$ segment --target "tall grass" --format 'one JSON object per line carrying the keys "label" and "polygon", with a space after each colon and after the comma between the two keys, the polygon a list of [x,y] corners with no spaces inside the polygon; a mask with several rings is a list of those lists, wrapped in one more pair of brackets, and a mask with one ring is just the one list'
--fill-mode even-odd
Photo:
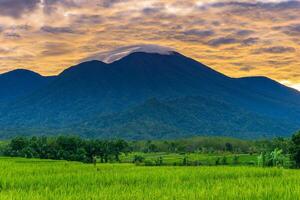
{"label": "tall grass", "polygon": [[52,200],[65,199],[99,199],[103,200],[108,199],[126,199],[130,200],[137,199],[212,199],[281,199],[299,199],[300,195],[300,171],[274,168],[238,167],[226,167],[222,166],[216,167],[141,167],[129,164],[99,164],[95,167],[91,165],[74,162],[22,159],[1,158],[0,161],[0,199],[48,199]]}

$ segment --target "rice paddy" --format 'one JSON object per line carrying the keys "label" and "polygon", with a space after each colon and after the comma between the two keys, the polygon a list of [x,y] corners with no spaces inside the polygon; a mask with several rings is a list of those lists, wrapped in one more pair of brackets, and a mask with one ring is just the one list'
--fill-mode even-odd
{"label": "rice paddy", "polygon": [[63,199],[99,199],[103,200],[108,199],[122,200],[145,199],[157,200],[158,199],[225,199],[263,199],[267,200],[276,199],[300,199],[300,171],[296,170],[276,168],[262,168],[242,166],[181,167],[173,166],[152,167],[138,166],[131,164],[100,164],[94,165],[75,162],[29,159],[11,158],[0,158],[0,199],[47,199],[52,200]]}

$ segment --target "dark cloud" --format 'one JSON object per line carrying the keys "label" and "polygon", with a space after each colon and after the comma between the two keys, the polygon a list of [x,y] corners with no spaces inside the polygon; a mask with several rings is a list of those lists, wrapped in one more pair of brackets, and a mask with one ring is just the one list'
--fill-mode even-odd
{"label": "dark cloud", "polygon": [[283,10],[281,9],[299,9],[300,7],[300,2],[295,0],[296,1],[291,0],[293,1],[285,1],[277,3],[270,3],[268,4],[272,7],[271,8]]}
{"label": "dark cloud", "polygon": [[118,3],[125,1],[123,0],[100,0],[98,4],[98,6],[106,8],[109,8],[113,6]]}
{"label": "dark cloud", "polygon": [[66,43],[58,43],[52,42],[48,42],[44,44],[44,49],[41,53],[42,56],[58,56],[64,54],[66,54],[72,52],[72,47]]}
{"label": "dark cloud", "polygon": [[280,26],[278,27],[279,26],[272,28],[275,30],[280,30],[284,33],[291,36],[300,36],[300,24],[294,24],[290,25],[284,26]]}
{"label": "dark cloud", "polygon": [[18,18],[22,16],[25,13],[30,12],[36,8],[40,2],[40,0],[0,0],[0,15],[5,16],[9,16],[14,18]]}
{"label": "dark cloud", "polygon": [[296,51],[295,48],[291,47],[281,46],[272,46],[274,47],[262,48],[254,51],[255,54],[264,53],[278,54],[285,53],[295,52]]}
{"label": "dark cloud", "polygon": [[291,64],[293,61],[289,61],[279,60],[271,60],[266,62],[270,63],[269,64],[277,68]]}
{"label": "dark cloud", "polygon": [[234,35],[235,36],[231,36],[216,38],[211,40],[206,43],[207,45],[216,47],[224,45],[237,44],[239,44],[243,46],[250,46],[256,44],[259,40],[259,38],[255,37],[245,38],[245,40],[242,36],[242,38],[239,38]]}
{"label": "dark cloud", "polygon": [[159,13],[162,14],[162,13],[165,9],[166,8],[164,3],[159,2],[154,4],[153,4],[149,7],[144,8],[142,11],[143,14],[146,15],[154,15]]}
{"label": "dark cloud", "polygon": [[70,34],[78,34],[79,32],[75,30],[70,27],[57,27],[47,26],[43,26],[41,29],[41,31],[53,34],[65,33]]}
{"label": "dark cloud", "polygon": [[78,2],[77,4],[76,0],[44,0],[44,5],[48,6],[47,5],[61,4],[67,6],[74,7],[78,6]]}
{"label": "dark cloud", "polygon": [[6,32],[5,34],[4,32],[4,37],[12,39],[16,39],[21,38],[21,35],[17,33],[13,32]]}
{"label": "dark cloud", "polygon": [[255,37],[252,37],[242,40],[241,44],[246,46],[250,46],[256,44],[259,40],[259,38]]}
{"label": "dark cloud", "polygon": [[[300,10],[300,2],[298,1],[275,2],[269,1],[263,1],[265,2],[259,1],[228,1],[224,2],[219,2],[211,4],[210,3],[210,7],[215,8],[225,8],[222,15],[235,16],[242,16],[254,20],[270,20],[275,22],[278,21],[282,21],[294,19],[298,19]],[[277,15],[276,12],[287,12],[283,15]]]}
{"label": "dark cloud", "polygon": [[54,10],[56,10],[57,6],[60,5],[70,8],[71,7],[76,7],[80,6],[80,2],[79,2],[75,0],[28,0],[0,0],[0,15],[8,16],[16,18],[22,17],[24,13],[25,14],[31,12],[36,9],[39,5],[43,5],[45,14],[46,13],[50,13]]}
{"label": "dark cloud", "polygon": [[44,13],[49,14],[50,14],[55,11],[56,11],[59,6],[62,6],[68,8],[72,8],[77,7],[79,8],[84,2],[85,1],[69,0],[43,0]]}
{"label": "dark cloud", "polygon": [[156,7],[147,7],[149,8],[145,8],[142,10],[143,14],[148,15],[156,14],[161,12],[162,8]]}
{"label": "dark cloud", "polygon": [[218,2],[208,5],[212,7],[218,7],[216,8],[221,7],[249,7],[247,8],[251,7],[255,7],[257,5],[256,3],[246,2],[240,2],[231,1],[227,2]]}
{"label": "dark cloud", "polygon": [[32,26],[25,24],[23,25],[14,25],[10,27],[9,26],[9,30],[25,31],[28,31],[32,29]]}
{"label": "dark cloud", "polygon": [[214,21],[210,23],[215,26],[220,26],[221,24],[222,23],[218,21]]}
{"label": "dark cloud", "polygon": [[236,33],[237,36],[248,36],[252,34],[253,33],[255,32],[251,30],[238,30]]}
{"label": "dark cloud", "polygon": [[214,31],[210,30],[202,30],[193,29],[183,32],[184,35],[191,35],[203,37],[206,37],[214,35]]}
{"label": "dark cloud", "polygon": [[254,69],[256,68],[252,66],[244,66],[239,68],[241,69],[239,70],[248,72]]}
{"label": "dark cloud", "polygon": [[103,19],[101,15],[91,15],[84,14],[80,15],[70,15],[71,20],[75,23],[83,25],[81,24],[99,24],[103,22]]}
{"label": "dark cloud", "polygon": [[211,46],[217,46],[226,45],[239,43],[240,42],[236,39],[231,37],[221,37],[219,38],[213,39],[208,42],[207,44]]}
{"label": "dark cloud", "polygon": [[296,9],[300,8],[300,2],[298,1],[293,1],[275,2],[248,2],[234,1],[231,1],[227,2],[218,2],[210,5],[210,6],[215,7],[228,7],[237,8],[252,9],[256,9],[275,10]]}

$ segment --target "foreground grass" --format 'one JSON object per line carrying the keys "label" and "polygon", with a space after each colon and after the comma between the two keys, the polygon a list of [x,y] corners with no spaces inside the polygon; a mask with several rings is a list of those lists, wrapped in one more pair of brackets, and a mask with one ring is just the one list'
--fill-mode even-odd
{"label": "foreground grass", "polygon": [[300,198],[300,171],[271,168],[237,167],[140,167],[129,164],[106,164],[94,166],[75,162],[18,159],[14,158],[0,158],[0,199],[73,199],[99,199],[103,200],[108,199],[154,199],[254,199],[289,199],[294,200]]}

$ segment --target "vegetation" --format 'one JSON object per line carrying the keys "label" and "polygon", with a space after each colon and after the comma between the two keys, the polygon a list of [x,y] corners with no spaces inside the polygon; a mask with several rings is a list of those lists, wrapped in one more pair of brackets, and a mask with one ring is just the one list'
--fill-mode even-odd
{"label": "vegetation", "polygon": [[94,165],[75,162],[45,160],[17,158],[0,158],[0,175],[1,179],[0,183],[1,187],[0,199],[17,199],[27,200],[60,199],[64,200],[77,199],[120,199],[124,200],[139,199],[151,200],[158,199],[207,199],[224,200],[241,199],[250,200],[254,199],[269,200],[277,199],[290,200],[299,199],[300,193],[300,171],[296,170],[276,168],[238,167],[225,166],[209,167],[164,167],[142,167],[131,164],[99,164],[95,167]]}
{"label": "vegetation", "polygon": [[[189,139],[162,141],[89,140],[71,136],[47,137],[17,137],[0,145],[3,155],[22,158],[16,158],[0,157],[0,199],[115,199],[223,199],[260,199],[264,200],[281,199],[297,199],[300,195],[300,171],[286,168],[299,167],[300,131],[290,139],[278,138],[271,140],[245,141],[228,138],[214,138],[200,137]],[[87,164],[81,162],[94,163]]]}
{"label": "vegetation", "polygon": [[251,141],[220,137],[198,137],[187,139],[156,141],[139,141],[84,139],[74,136],[44,137],[18,137],[14,138],[7,143],[1,145],[2,153],[4,156],[60,160],[79,161],[89,163],[95,163],[99,162],[104,163],[111,162],[130,163],[134,163],[138,165],[155,166],[169,165],[184,166],[197,166],[204,165],[208,166],[217,165],[257,165],[263,167],[269,167],[273,166],[289,168],[298,168],[300,165],[300,133],[295,133],[291,139],[277,138],[270,140]]}
{"label": "vegetation", "polygon": [[293,135],[291,141],[290,150],[292,158],[294,161],[297,168],[299,168],[300,166],[300,130],[299,132]]}
{"label": "vegetation", "polygon": [[[254,154],[253,155],[245,154],[235,154],[223,152],[209,153],[169,153],[159,152],[149,153],[137,152],[133,152],[126,155],[124,154],[120,157],[121,163],[134,163],[139,166],[143,165],[146,166],[158,166],[157,161],[162,158],[162,164],[160,165],[167,166],[206,166],[223,165],[227,165],[234,166],[239,165],[248,166],[246,165],[257,166],[257,159],[258,155]],[[222,160],[226,160],[226,162],[222,162]]]}
{"label": "vegetation", "polygon": [[101,141],[103,140],[84,140],[78,137],[61,136],[56,138],[40,137],[34,137],[30,138],[22,137],[17,137],[11,140],[8,145],[3,148],[3,155],[15,157],[36,158],[46,159],[65,160],[71,161],[94,162],[96,158],[99,158],[101,162],[107,162],[113,159],[119,162],[119,154],[128,152],[128,143],[123,140]]}

